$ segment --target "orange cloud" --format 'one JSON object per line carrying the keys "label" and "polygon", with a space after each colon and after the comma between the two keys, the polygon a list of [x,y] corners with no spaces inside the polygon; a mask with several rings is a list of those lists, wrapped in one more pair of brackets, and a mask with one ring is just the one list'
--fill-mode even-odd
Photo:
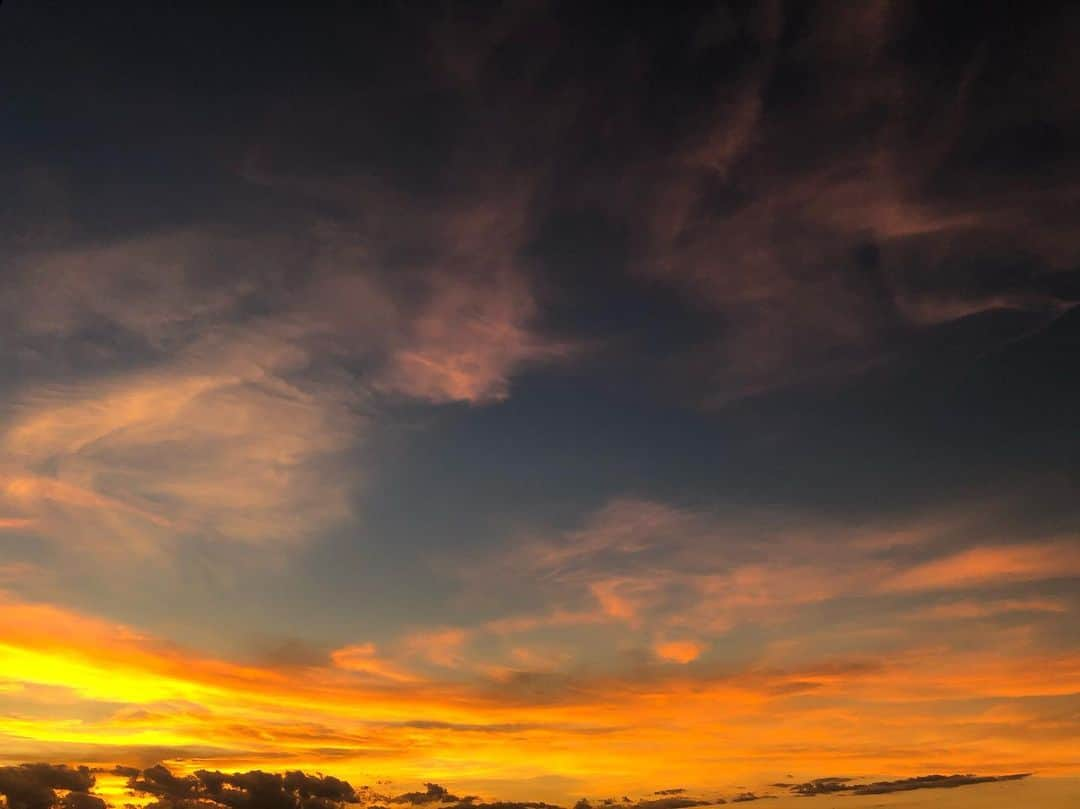
{"label": "orange cloud", "polygon": [[1012,613],[1046,613],[1057,614],[1069,612],[1069,605],[1062,600],[1047,598],[1023,598],[986,601],[963,600],[934,605],[917,610],[914,614],[915,617],[934,620],[945,620],[983,618]]}
{"label": "orange cloud", "polygon": [[[1060,727],[1053,731],[1042,714],[987,735],[986,700],[1039,708],[1029,697],[1074,701],[1080,690],[1080,659],[1011,643],[1006,657],[997,649],[943,652],[930,648],[901,650],[875,660],[823,660],[782,669],[730,663],[624,672],[597,670],[572,673],[555,667],[533,674],[503,670],[444,682],[411,674],[368,643],[337,649],[330,665],[309,667],[300,675],[208,657],[123,626],[53,606],[6,599],[0,615],[0,686],[18,689],[19,711],[0,716],[0,741],[9,755],[35,757],[92,750],[97,759],[142,750],[158,758],[185,758],[182,766],[264,766],[269,762],[354,776],[374,770],[399,780],[454,775],[456,779],[484,778],[494,771],[513,779],[555,774],[589,783],[629,783],[640,777],[661,781],[674,760],[687,780],[702,784],[757,768],[782,767],[796,754],[805,767],[856,767],[909,773],[914,750],[951,750],[949,762],[960,769],[991,760],[1008,767],[1068,770],[1060,745],[1061,734],[1077,730],[1067,711],[1055,713]],[[551,654],[518,646],[517,663],[558,662]],[[692,660],[696,645],[656,646],[676,662]],[[47,710],[59,699],[64,706],[61,720]]]}
{"label": "orange cloud", "polygon": [[640,595],[652,589],[648,580],[636,580],[621,578],[591,582],[589,589],[605,615],[621,620],[632,621],[637,617],[639,609]]}
{"label": "orange cloud", "polygon": [[684,640],[661,641],[654,644],[653,649],[656,655],[663,660],[683,664],[689,663],[697,659],[705,648],[703,644],[697,642]]}
{"label": "orange cloud", "polygon": [[1068,577],[1080,575],[1080,546],[1073,541],[1034,545],[1010,545],[977,547],[915,566],[899,574],[884,584],[884,589],[894,591],[934,589],[954,589],[1014,581],[1027,581]]}
{"label": "orange cloud", "polygon": [[336,667],[350,671],[368,674],[396,682],[415,682],[418,678],[412,674],[379,657],[375,646],[372,642],[339,648],[331,652],[331,659]]}
{"label": "orange cloud", "polygon": [[347,407],[341,388],[307,392],[286,379],[306,366],[309,356],[286,335],[268,330],[223,330],[198,342],[164,368],[122,374],[97,382],[27,391],[16,404],[14,417],[0,437],[8,469],[0,483],[0,498],[34,522],[38,532],[61,540],[150,549],[167,539],[195,532],[246,542],[297,541],[347,515],[349,485],[334,473],[333,455],[356,441],[362,421]]}
{"label": "orange cloud", "polygon": [[415,633],[406,638],[403,645],[411,653],[422,657],[440,666],[451,668],[458,668],[464,662],[464,647],[471,634],[462,628],[446,628]]}
{"label": "orange cloud", "polygon": [[392,352],[383,373],[376,383],[377,389],[434,402],[467,402],[475,404],[505,399],[509,394],[509,376],[521,366],[565,356],[569,348],[541,340],[529,327],[537,309],[531,293],[517,273],[498,270],[475,280],[441,278],[436,280],[430,304],[409,325],[403,344]]}

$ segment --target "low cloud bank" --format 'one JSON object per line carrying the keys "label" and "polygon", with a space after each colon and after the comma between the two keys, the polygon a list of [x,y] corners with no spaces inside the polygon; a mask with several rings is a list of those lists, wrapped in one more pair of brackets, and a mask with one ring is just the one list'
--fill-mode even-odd
{"label": "low cloud bank", "polygon": [[87,767],[72,768],[65,765],[54,765],[43,763],[29,763],[16,766],[0,767],[0,793],[6,800],[8,809],[105,809],[106,803],[98,797],[88,794],[95,782],[93,775]]}
{"label": "low cloud bank", "polygon": [[[30,763],[0,767],[0,793],[8,809],[106,809],[110,804],[94,792],[97,772],[124,777],[131,795],[154,796],[146,809],[343,809],[345,804],[361,805],[368,809],[389,809],[393,807],[420,806],[435,809],[565,809],[542,801],[501,801],[483,802],[475,795],[459,796],[437,783],[426,783],[423,791],[405,792],[394,796],[377,793],[365,786],[355,790],[349,783],[332,776],[312,775],[299,771],[275,773],[256,770],[240,773],[201,770],[179,776],[160,764],[144,769],[120,765],[108,770],[43,763]],[[983,777],[975,774],[930,775],[864,783],[847,776],[823,777],[800,783],[786,782],[771,784],[792,794],[807,797],[822,795],[876,795],[921,789],[944,788],[1018,780],[1031,776],[1031,772]],[[689,809],[693,807],[746,802],[778,797],[746,791],[727,797],[700,798],[688,796],[684,788],[655,790],[650,797],[633,800],[628,797],[598,801],[596,807],[618,806],[622,809]],[[594,804],[583,798],[572,809],[593,809]]]}
{"label": "low cloud bank", "polygon": [[795,794],[808,797],[827,794],[846,793],[856,795],[873,795],[933,788],[950,788],[978,784],[1019,780],[1029,777],[1031,772],[997,776],[980,776],[972,774],[961,774],[945,775],[935,774],[888,781],[880,781],[863,784],[851,783],[854,779],[847,777],[824,777],[801,783],[777,783],[772,786],[786,789]]}

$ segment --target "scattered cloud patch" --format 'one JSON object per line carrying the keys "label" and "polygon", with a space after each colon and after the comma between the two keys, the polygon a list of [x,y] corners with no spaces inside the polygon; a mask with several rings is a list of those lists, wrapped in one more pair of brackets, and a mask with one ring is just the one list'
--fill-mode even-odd
{"label": "scattered cloud patch", "polygon": [[778,783],[773,786],[786,788],[794,794],[809,797],[831,794],[842,793],[857,795],[874,795],[925,789],[950,788],[980,784],[1021,780],[1030,776],[1031,772],[997,776],[981,776],[970,774],[941,775],[937,774],[907,778],[889,781],[883,781],[860,784],[848,777],[826,777],[796,784]]}
{"label": "scattered cloud patch", "polygon": [[415,805],[424,805],[434,803],[459,803],[462,799],[452,794],[444,787],[435,783],[426,783],[424,792],[409,792],[398,795],[392,798],[392,803],[403,803]]}

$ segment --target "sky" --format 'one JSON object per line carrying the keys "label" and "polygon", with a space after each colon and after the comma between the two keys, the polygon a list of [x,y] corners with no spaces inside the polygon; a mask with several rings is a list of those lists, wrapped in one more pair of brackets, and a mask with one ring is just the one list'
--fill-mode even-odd
{"label": "sky", "polygon": [[538,809],[578,803],[659,809],[770,798],[769,806],[1075,806],[1080,797],[1080,143],[1080,8],[1073,4],[886,2],[264,4],[7,2],[0,7],[0,799],[8,809],[333,809],[337,806]]}

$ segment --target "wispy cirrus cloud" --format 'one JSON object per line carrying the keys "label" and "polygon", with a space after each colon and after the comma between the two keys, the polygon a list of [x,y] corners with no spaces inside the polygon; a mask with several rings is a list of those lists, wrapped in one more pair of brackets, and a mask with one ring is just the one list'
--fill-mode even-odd
{"label": "wispy cirrus cloud", "polygon": [[[1037,126],[1021,113],[1023,93],[1053,93],[1071,68],[1067,58],[1038,59],[1010,50],[1010,57],[1033,66],[1023,83],[1012,88],[1017,106],[977,104],[999,84],[986,44],[963,43],[948,73],[928,80],[923,63],[904,57],[915,25],[933,26],[899,4],[877,3],[841,9],[817,7],[792,20],[789,10],[769,3],[728,22],[725,45],[752,47],[754,55],[709,88],[712,116],[700,116],[669,145],[665,158],[641,161],[637,181],[654,204],[641,220],[642,246],[634,267],[641,275],[670,282],[698,306],[714,312],[724,326],[711,346],[699,347],[695,366],[707,379],[713,401],[724,402],[788,385],[862,370],[909,348],[924,328],[996,308],[1055,312],[1074,302],[1080,243],[1063,229],[1054,205],[1071,206],[1078,169],[1074,160],[1062,160],[1034,192],[1022,164],[993,157],[1042,126],[1050,138],[1071,130],[1075,123],[1063,109],[1047,110]],[[1061,31],[1035,24],[1017,39],[1057,54]],[[684,67],[704,69],[716,50],[686,50]],[[797,37],[798,47],[779,45],[780,31]],[[911,126],[911,115],[921,116],[925,126]]]}
{"label": "wispy cirrus cloud", "polygon": [[[497,631],[501,636],[564,633],[569,638],[589,633],[590,627],[605,626],[607,635],[648,647],[661,658],[688,662],[706,651],[709,640],[739,628],[796,625],[805,609],[828,610],[858,599],[863,622],[877,622],[898,638],[909,632],[891,621],[897,611],[910,612],[913,599],[926,611],[925,597],[949,593],[957,606],[954,617],[1002,618],[1010,614],[1025,614],[1030,621],[1051,621],[1073,609],[1068,603],[1032,592],[1034,582],[1066,582],[1079,576],[1072,542],[1042,535],[1019,542],[1002,542],[1000,524],[971,515],[962,519],[955,510],[910,520],[854,526],[814,517],[738,515],[729,518],[712,511],[622,499],[609,503],[584,519],[582,526],[551,537],[529,537],[505,557],[462,573],[469,582],[478,575],[541,594],[555,610],[503,619],[470,629],[470,633]],[[941,603],[942,618],[948,613],[948,602]]]}
{"label": "wispy cirrus cloud", "polygon": [[[512,375],[533,364],[566,360],[575,350],[570,343],[543,336],[537,329],[538,301],[516,254],[525,237],[527,200],[491,197],[445,212],[407,207],[385,221],[354,219],[306,228],[294,235],[246,234],[190,229],[89,246],[25,251],[17,257],[13,280],[20,305],[6,312],[24,384],[6,391],[4,489],[10,516],[39,533],[153,545],[164,535],[199,535],[247,542],[303,540],[347,518],[363,477],[362,464],[346,467],[340,460],[363,445],[377,409],[403,402],[486,404],[507,398]],[[419,243],[416,259],[395,259],[412,240]],[[363,204],[380,204],[366,194]]]}
{"label": "wispy cirrus cloud", "polygon": [[36,531],[73,541],[150,548],[169,537],[194,535],[252,542],[302,539],[348,513],[349,487],[335,471],[334,459],[359,436],[364,419],[352,408],[348,391],[311,380],[296,382],[289,377],[308,368],[311,355],[287,335],[271,329],[223,330],[203,336],[163,364],[80,383],[44,385],[24,391],[9,407],[10,418],[1,438],[6,453],[4,494],[7,505],[31,520]]}
{"label": "wispy cirrus cloud", "polygon": [[959,589],[1019,581],[1029,581],[1080,576],[1080,549],[1075,540],[1027,545],[990,545],[968,549],[951,555],[921,563],[899,573],[884,584],[886,590],[914,590]]}

